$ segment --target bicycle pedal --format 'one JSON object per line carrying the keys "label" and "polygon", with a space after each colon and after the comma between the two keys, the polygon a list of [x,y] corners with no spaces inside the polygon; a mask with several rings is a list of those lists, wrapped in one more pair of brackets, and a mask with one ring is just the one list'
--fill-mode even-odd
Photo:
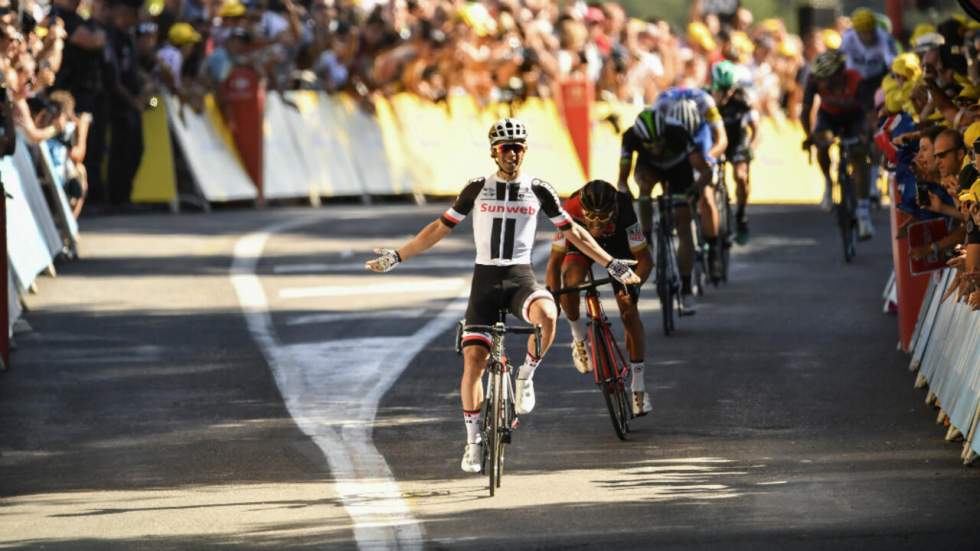
{"label": "bicycle pedal", "polygon": [[511,442],[511,434],[510,430],[507,430],[502,432],[500,436],[501,442],[505,444],[510,444]]}

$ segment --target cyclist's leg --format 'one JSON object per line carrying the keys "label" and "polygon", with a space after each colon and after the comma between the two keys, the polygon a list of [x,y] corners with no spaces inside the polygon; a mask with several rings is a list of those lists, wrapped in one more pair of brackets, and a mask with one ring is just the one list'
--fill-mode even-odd
{"label": "cyclist's leg", "polygon": [[693,240],[691,211],[688,205],[677,203],[674,208],[674,220],[678,238],[678,249],[677,253],[678,261],[678,267],[682,281],[682,294],[691,294],[691,275],[693,270],[694,258],[694,242]]}
{"label": "cyclist's leg", "polygon": [[528,336],[527,351],[524,362],[519,371],[515,389],[516,397],[516,409],[519,414],[529,413],[534,408],[535,402],[533,376],[542,359],[554,341],[557,318],[557,307],[551,293],[538,284],[530,264],[510,267],[505,289],[508,289],[510,311],[532,325],[541,325],[541,341],[538,347],[539,354],[535,355],[535,336]]}
{"label": "cyclist's leg", "polygon": [[831,203],[831,197],[833,185],[833,180],[831,174],[831,161],[829,153],[830,146],[833,141],[833,131],[832,133],[833,121],[831,115],[819,109],[816,118],[816,124],[813,129],[814,143],[817,150],[817,162],[824,177],[825,187],[822,205],[825,209],[829,210]]}
{"label": "cyclist's leg", "polygon": [[483,386],[481,380],[487,364],[492,339],[487,333],[468,330],[467,325],[492,325],[496,320],[498,312],[495,287],[498,283],[498,276],[493,267],[485,267],[477,266],[473,275],[469,300],[465,316],[463,335],[462,339],[464,366],[460,384],[460,392],[467,440],[461,464],[462,470],[472,473],[479,472],[482,454],[480,429],[484,396]]}
{"label": "cyclist's leg", "polygon": [[734,180],[736,184],[736,219],[740,221],[748,220],[745,212],[751,189],[749,159],[742,157],[735,157],[740,160],[732,162]]}
{"label": "cyclist's leg", "polygon": [[656,169],[639,160],[634,170],[634,177],[639,189],[638,206],[638,214],[640,221],[642,230],[649,244],[651,239],[653,212],[652,192],[657,183],[660,179],[657,174]]}
{"label": "cyclist's leg", "polygon": [[[591,366],[586,343],[586,329],[585,322],[581,315],[580,308],[581,299],[578,293],[569,293],[560,296],[561,307],[569,324],[573,339],[572,346],[573,362],[577,370],[583,373],[591,372]],[[587,271],[593,262],[578,251],[568,251],[562,265],[562,279],[564,288],[578,285],[584,282]]]}
{"label": "cyclist's leg", "polygon": [[645,345],[644,328],[638,310],[639,288],[634,286],[625,287],[617,283],[613,285],[616,291],[616,299],[624,329],[626,345],[629,357],[631,378],[632,408],[635,415],[644,415],[652,410],[652,405],[648,394],[645,389]]}

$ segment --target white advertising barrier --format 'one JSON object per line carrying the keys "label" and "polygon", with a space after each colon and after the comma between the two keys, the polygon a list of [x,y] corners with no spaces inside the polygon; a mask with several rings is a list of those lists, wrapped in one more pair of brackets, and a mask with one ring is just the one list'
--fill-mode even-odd
{"label": "white advertising barrier", "polygon": [[166,103],[171,129],[183,153],[201,195],[209,202],[218,202],[256,199],[257,195],[255,187],[234,154],[223,141],[215,128],[209,123],[204,115],[195,113],[190,107],[183,105],[168,95],[163,99]]}
{"label": "white advertising barrier", "polygon": [[283,103],[278,93],[269,93],[266,97],[263,119],[263,175],[264,195],[267,200],[305,198],[318,195],[318,185],[307,166],[304,153],[305,149],[294,134],[293,127],[302,123],[299,112]]}
{"label": "white advertising barrier", "polygon": [[325,187],[322,183],[320,190],[322,196],[344,197],[361,196],[366,193],[351,154],[350,131],[345,125],[345,118],[340,111],[342,107],[332,97],[320,93],[317,97],[316,107],[304,115],[305,126],[312,136],[312,141],[308,142],[307,151],[321,162],[329,172]]}
{"label": "white advertising barrier", "polygon": [[952,270],[946,270],[931,283],[914,336],[915,344],[911,367],[919,366],[919,379],[929,385],[930,397],[935,396],[953,428],[966,437],[964,445],[964,460],[972,459],[969,452],[980,453],[980,438],[977,434],[977,425],[980,414],[980,312],[975,312],[968,306],[955,300],[954,295],[942,302],[942,297],[949,287],[955,274]]}
{"label": "white advertising barrier", "polygon": [[59,233],[36,172],[34,161],[30,153],[26,140],[18,132],[16,152],[13,156],[14,165],[19,173],[25,197],[34,215],[35,220],[44,238],[49,254],[49,261],[65,251],[65,245]]}
{"label": "white advertising barrier", "polygon": [[12,269],[8,268],[8,272],[6,276],[8,279],[8,313],[9,327],[6,328],[8,336],[12,336],[12,332],[14,324],[19,318],[21,314],[21,307],[19,297],[13,275]]}
{"label": "white advertising barrier", "polygon": [[25,292],[33,283],[38,274],[50,264],[51,256],[45,239],[28,201],[20,174],[15,166],[12,158],[8,156],[0,159],[0,172],[6,191],[12,196],[6,199],[7,253],[15,283],[10,289],[12,295]]}
{"label": "white advertising barrier", "polygon": [[413,190],[396,188],[394,176],[391,172],[384,141],[380,127],[374,117],[365,113],[353,100],[345,96],[335,96],[327,99],[334,105],[333,113],[336,121],[341,122],[337,127],[346,129],[349,145],[348,151],[361,183],[366,193],[374,195],[389,195],[401,193],[411,193]]}
{"label": "white advertising barrier", "polygon": [[929,278],[929,285],[924,298],[910,343],[910,348],[912,352],[912,359],[909,367],[911,372],[919,369],[924,355],[929,334],[939,306],[939,301],[935,294],[941,280],[946,276],[946,272],[935,272]]}
{"label": "white advertising barrier", "polygon": [[72,251],[77,251],[77,244],[79,233],[79,229],[64,188],[67,178],[67,170],[72,162],[68,157],[68,149],[63,143],[52,139],[38,144],[43,169],[57,202],[56,217],[67,242],[71,245]]}

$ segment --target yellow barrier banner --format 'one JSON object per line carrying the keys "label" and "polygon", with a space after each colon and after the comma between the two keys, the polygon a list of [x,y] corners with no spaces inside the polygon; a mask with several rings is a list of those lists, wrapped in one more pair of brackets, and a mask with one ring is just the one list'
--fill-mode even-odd
{"label": "yellow barrier banner", "polygon": [[817,164],[815,154],[812,164],[808,163],[806,152],[800,148],[805,136],[800,125],[787,120],[777,121],[771,118],[760,120],[760,137],[754,159],[750,167],[750,178],[751,186],[750,203],[773,204],[819,204],[824,190],[823,177]]}
{"label": "yellow barrier banner", "polygon": [[175,170],[168,123],[166,102],[160,97],[154,97],[156,106],[146,110],[142,113],[144,154],[135,177],[130,199],[133,203],[167,203],[175,206],[177,198]]}
{"label": "yellow barrier banner", "polygon": [[[590,155],[590,179],[602,179],[616,185],[618,180],[622,133],[629,129],[642,108],[630,104],[620,103],[596,102],[593,107],[593,120],[591,128]],[[634,196],[639,192],[631,175],[629,183]]]}
{"label": "yellow barrier banner", "polygon": [[553,100],[544,100],[537,98],[530,98],[521,105],[516,114],[528,128],[528,149],[522,170],[553,185],[560,195],[567,196],[582,187],[587,180],[570,136]]}

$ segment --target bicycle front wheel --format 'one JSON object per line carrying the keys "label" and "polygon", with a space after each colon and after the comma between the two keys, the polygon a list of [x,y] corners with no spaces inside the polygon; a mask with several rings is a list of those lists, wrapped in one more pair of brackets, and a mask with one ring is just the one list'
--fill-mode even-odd
{"label": "bicycle front wheel", "polygon": [[626,391],[623,379],[620,376],[620,368],[612,351],[611,335],[607,326],[602,324],[595,324],[593,330],[594,348],[595,352],[594,367],[599,375],[599,385],[602,391],[614,430],[618,438],[625,441],[629,432],[628,423],[630,412],[625,406],[628,402],[625,395]]}
{"label": "bicycle front wheel", "polygon": [[672,276],[668,268],[668,253],[669,242],[658,236],[657,267],[656,265],[657,275],[656,287],[661,309],[662,317],[663,331],[665,336],[670,336],[673,329],[673,300],[672,285],[670,280]]}

